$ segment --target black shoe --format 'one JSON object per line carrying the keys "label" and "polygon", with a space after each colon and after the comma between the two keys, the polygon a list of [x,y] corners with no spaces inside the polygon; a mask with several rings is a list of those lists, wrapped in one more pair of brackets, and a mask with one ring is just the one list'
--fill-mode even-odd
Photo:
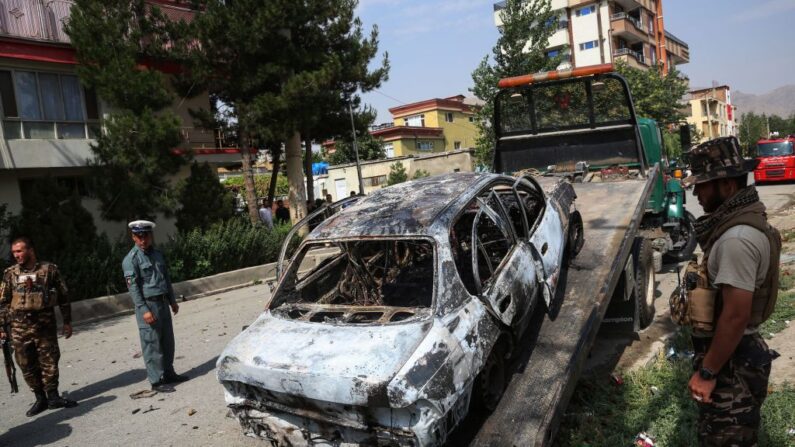
{"label": "black shoe", "polygon": [[36,392],[36,401],[26,413],[26,416],[31,417],[36,415],[42,412],[48,408],[48,401],[46,395],[42,392]]}
{"label": "black shoe", "polygon": [[175,373],[170,373],[172,374],[164,374],[163,381],[165,383],[181,383],[189,380],[190,378],[188,376],[184,375],[180,375]]}
{"label": "black shoe", "polygon": [[163,393],[170,393],[175,391],[176,390],[165,382],[161,380],[161,381],[152,384],[151,389],[158,392]]}
{"label": "black shoe", "polygon": [[49,409],[66,408],[72,408],[77,406],[79,404],[77,402],[69,399],[64,398],[56,391],[47,392],[47,406]]}

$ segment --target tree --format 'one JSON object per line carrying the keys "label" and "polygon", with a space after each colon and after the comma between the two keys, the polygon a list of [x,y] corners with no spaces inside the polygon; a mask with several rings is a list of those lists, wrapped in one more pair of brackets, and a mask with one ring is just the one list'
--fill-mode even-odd
{"label": "tree", "polygon": [[179,188],[179,199],[181,206],[176,213],[177,220],[176,225],[179,230],[184,233],[197,228],[205,231],[214,223],[231,218],[234,214],[231,195],[224,187],[211,167],[206,163],[199,164],[195,162],[191,166],[191,173],[189,177],[181,182]]}
{"label": "tree", "polygon": [[472,74],[474,86],[470,91],[485,103],[475,116],[479,133],[476,141],[475,154],[478,165],[490,165],[495,144],[495,136],[492,124],[494,110],[493,102],[498,92],[497,83],[502,78],[555,69],[563,59],[563,48],[557,56],[549,57],[546,51],[550,37],[557,29],[557,14],[551,10],[551,0],[507,0],[500,13],[503,24],[499,30],[500,36],[492,50],[492,60],[486,55]]}
{"label": "tree", "polygon": [[758,115],[752,112],[742,114],[741,116],[739,128],[739,140],[741,145],[745,150],[745,155],[751,155],[759,139],[768,137],[767,126],[767,117],[764,115]]}
{"label": "tree", "polygon": [[685,116],[683,111],[687,105],[682,101],[688,89],[687,81],[675,68],[666,74],[661,63],[646,70],[637,69],[629,66],[624,61],[616,61],[615,70],[626,79],[630,89],[637,116],[654,119],[661,126],[683,123]]}
{"label": "tree", "polygon": [[425,170],[420,169],[416,170],[412,177],[412,180],[414,180],[430,176],[430,173]]}
{"label": "tree", "polygon": [[398,161],[390,166],[390,172],[388,176],[387,183],[388,187],[389,186],[397,184],[404,182],[408,180],[408,176],[402,162]]}
{"label": "tree", "polygon": [[115,1],[76,0],[65,28],[76,51],[78,76],[87,90],[96,92],[112,108],[104,123],[105,130],[91,146],[94,157],[90,164],[93,168],[93,181],[104,218],[115,220],[130,220],[134,218],[152,218],[157,211],[169,214],[174,209],[173,189],[168,180],[187,161],[174,151],[181,142],[180,121],[174,113],[166,109],[174,100],[167,77],[159,71],[150,68],[156,61],[176,57],[176,49],[181,47],[187,37],[183,23],[170,22],[158,7],[141,0]]}
{"label": "tree", "polygon": [[[383,145],[383,141],[372,137],[368,132],[365,136],[359,137],[357,141],[357,145],[360,161],[384,159],[386,155]],[[331,165],[354,163],[356,159],[352,141],[341,139],[335,141],[335,152],[328,156],[328,160]]]}
{"label": "tree", "polygon": [[[359,105],[357,90],[365,91],[377,87],[386,75],[387,63],[370,72],[369,65],[377,51],[377,28],[373,29],[368,38],[363,35],[361,21],[354,17],[356,0],[276,0],[264,3],[258,0],[207,0],[202,14],[194,21],[199,43],[193,69],[195,78],[204,84],[235,112],[241,147],[247,147],[250,139],[265,141],[285,141],[285,157],[290,190],[291,213],[295,221],[306,213],[301,131],[311,129],[326,116],[321,111],[347,109],[347,104]],[[250,179],[250,165],[244,156],[243,160],[249,201],[253,200],[253,183]],[[250,207],[252,222],[256,219],[256,211]]]}

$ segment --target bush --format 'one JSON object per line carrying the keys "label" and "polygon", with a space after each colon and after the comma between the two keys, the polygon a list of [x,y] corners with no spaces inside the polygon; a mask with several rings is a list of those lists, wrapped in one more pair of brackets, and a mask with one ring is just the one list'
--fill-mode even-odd
{"label": "bush", "polygon": [[176,212],[176,225],[180,232],[186,232],[196,228],[207,229],[214,223],[231,218],[234,214],[232,194],[222,186],[213,170],[207,163],[199,164],[195,162],[191,165],[191,176],[179,183],[179,191],[181,208]]}
{"label": "bush", "polygon": [[[255,189],[257,197],[265,197],[267,196],[271,178],[271,174],[266,174],[262,175],[254,175],[255,185]],[[286,175],[280,175],[277,177],[276,196],[286,196],[289,192],[289,183]],[[232,177],[224,181],[223,186],[229,190],[236,188],[243,192],[245,188],[242,177]]]}

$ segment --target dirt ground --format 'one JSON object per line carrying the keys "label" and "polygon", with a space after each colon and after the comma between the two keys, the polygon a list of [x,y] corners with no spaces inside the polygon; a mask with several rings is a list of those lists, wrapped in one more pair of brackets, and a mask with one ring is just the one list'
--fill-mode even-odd
{"label": "dirt ground", "polygon": [[[775,384],[781,384],[785,382],[795,385],[795,340],[795,320],[784,330],[774,335],[772,339],[768,341],[769,346],[781,355],[773,364],[771,374],[771,382]],[[781,231],[795,229],[795,205],[790,204],[787,208],[780,211],[771,217],[772,224]],[[782,269],[787,267],[795,272],[795,240],[783,244],[781,258]]]}

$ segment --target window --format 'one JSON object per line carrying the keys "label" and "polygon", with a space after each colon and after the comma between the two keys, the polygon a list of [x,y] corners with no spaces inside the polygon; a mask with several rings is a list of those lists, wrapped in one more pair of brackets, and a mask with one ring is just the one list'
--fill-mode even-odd
{"label": "window", "polygon": [[546,55],[548,58],[552,58],[556,57],[560,54],[559,50],[551,50],[546,53]]}
{"label": "window", "polygon": [[367,187],[371,187],[385,185],[387,182],[387,175],[380,175],[378,176],[368,177],[362,178],[363,186]]}
{"label": "window", "polygon": [[417,141],[416,144],[416,149],[418,150],[429,151],[434,149],[434,142],[432,141]]}
{"label": "window", "polygon": [[471,123],[474,123],[475,121],[475,117],[471,115],[471,116],[468,117],[468,121]]}
{"label": "window", "polygon": [[575,14],[577,17],[584,16],[594,13],[595,13],[596,9],[596,5],[591,5],[580,9],[576,10]]}
{"label": "window", "polygon": [[392,158],[395,156],[394,153],[394,147],[393,143],[384,143],[384,148],[387,158]]}
{"label": "window", "polygon": [[6,139],[76,139],[95,138],[99,130],[99,115],[96,97],[92,91],[83,90],[76,76],[72,75],[40,72],[0,70],[0,96],[2,96],[3,124]]}
{"label": "window", "polygon": [[586,50],[596,48],[598,48],[599,44],[597,40],[593,40],[593,41],[584,42],[579,44],[580,51],[581,50]]}
{"label": "window", "polygon": [[405,126],[418,127],[425,127],[425,125],[424,114],[420,115],[416,115],[404,118],[404,120]]}
{"label": "window", "polygon": [[453,113],[451,112],[446,112],[445,115],[445,122],[452,123],[453,121]]}

